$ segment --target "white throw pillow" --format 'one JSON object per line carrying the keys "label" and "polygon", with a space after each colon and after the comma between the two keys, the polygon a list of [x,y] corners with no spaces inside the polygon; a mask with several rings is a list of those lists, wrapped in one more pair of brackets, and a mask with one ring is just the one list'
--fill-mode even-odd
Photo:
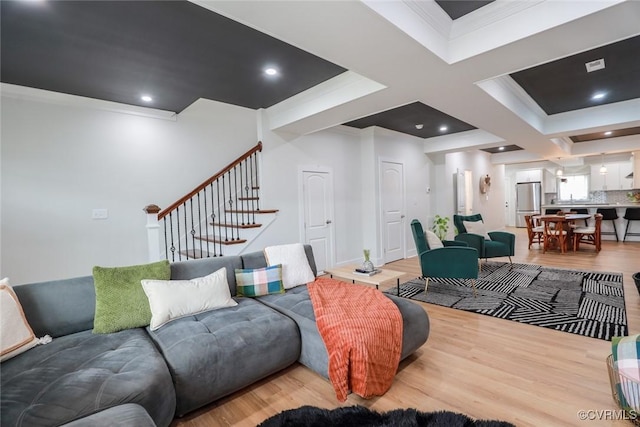
{"label": "white throw pillow", "polygon": [[482,221],[463,221],[463,224],[468,233],[477,234],[483,236],[485,240],[492,240],[486,230],[485,225]]}
{"label": "white throw pillow", "polygon": [[0,357],[0,361],[4,361],[24,352],[32,348],[37,345],[39,341],[29,324],[25,316],[21,305],[7,278],[0,280],[0,321],[0,344],[1,350]]}
{"label": "white throw pillow", "polygon": [[266,247],[264,251],[268,266],[272,266],[282,264],[282,280],[285,289],[288,289],[315,281],[315,276],[309,264],[303,245],[299,243],[291,244]]}
{"label": "white throw pillow", "polygon": [[236,306],[237,302],[232,299],[227,280],[225,266],[210,275],[189,280],[153,280],[145,279],[140,281],[148,298],[152,316],[149,329],[155,330],[171,321],[185,316],[192,315],[219,308]]}
{"label": "white throw pillow", "polygon": [[442,242],[435,233],[429,230],[425,230],[425,236],[430,250],[431,249],[435,249],[444,247],[443,243]]}

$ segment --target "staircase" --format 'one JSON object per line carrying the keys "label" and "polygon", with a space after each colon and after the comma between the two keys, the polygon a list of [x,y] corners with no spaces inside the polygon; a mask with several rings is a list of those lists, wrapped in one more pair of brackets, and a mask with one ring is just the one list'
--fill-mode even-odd
{"label": "staircase", "polygon": [[[183,197],[162,211],[155,205],[147,206],[150,255],[151,259],[166,259],[174,261],[239,254],[254,239],[265,230],[268,225],[275,220],[278,209],[260,209],[260,189],[258,181],[258,155],[262,149],[263,144],[259,143]],[[159,246],[159,257],[152,254],[154,245]]]}

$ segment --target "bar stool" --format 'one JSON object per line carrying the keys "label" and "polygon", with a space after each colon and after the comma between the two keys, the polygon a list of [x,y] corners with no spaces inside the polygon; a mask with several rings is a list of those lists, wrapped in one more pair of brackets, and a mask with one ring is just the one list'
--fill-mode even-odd
{"label": "bar stool", "polygon": [[596,212],[603,215],[602,220],[605,221],[610,220],[612,223],[614,231],[612,232],[601,232],[602,235],[611,235],[611,234],[615,235],[617,241],[619,241],[617,233],[616,225],[615,224],[615,220],[619,218],[617,214],[616,208],[598,208]]}
{"label": "bar stool", "polygon": [[[587,208],[575,208],[577,209],[572,209],[578,214],[587,214],[589,213]],[[586,218],[584,221],[586,228],[588,225],[588,221]]]}
{"label": "bar stool", "polygon": [[627,220],[627,224],[624,235],[623,242],[626,240],[626,235],[635,236],[640,236],[640,233],[628,233],[628,230],[632,221],[640,221],[640,208],[626,208],[625,214],[623,218]]}

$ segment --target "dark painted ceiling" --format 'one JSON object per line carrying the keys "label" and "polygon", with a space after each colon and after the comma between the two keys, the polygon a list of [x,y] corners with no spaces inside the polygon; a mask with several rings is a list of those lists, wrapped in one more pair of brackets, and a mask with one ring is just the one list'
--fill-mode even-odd
{"label": "dark painted ceiling", "polygon": [[640,134],[640,127],[633,127],[627,128],[614,130],[605,132],[599,132],[579,135],[571,136],[570,139],[575,143],[597,140]]}
{"label": "dark painted ceiling", "polygon": [[[343,68],[187,1],[50,1],[46,2],[1,0],[0,4],[1,82],[93,98],[180,112],[200,97],[255,109],[268,107],[344,72]],[[279,76],[267,76],[262,71],[270,65],[281,71]],[[153,97],[153,103],[145,103],[139,99],[144,93]]]}
{"label": "dark painted ceiling", "polygon": [[522,150],[522,148],[516,145],[508,145],[506,146],[494,147],[485,149],[481,149],[481,151],[484,151],[492,154],[508,152]]}
{"label": "dark painted ceiling", "polygon": [[[48,1],[0,0],[0,75],[2,82],[129,104],[180,112],[200,97],[255,109],[268,107],[344,72],[343,68],[187,1]],[[548,115],[640,97],[640,35],[632,38],[511,74],[513,78]],[[361,128],[375,125],[423,138],[471,130],[475,127],[417,102],[346,123],[350,126]],[[437,1],[441,7],[454,19],[486,5],[491,1],[456,1]],[[584,63],[603,58],[606,69],[587,73]],[[262,73],[266,66],[274,66],[282,74],[270,77]],[[589,97],[596,91],[606,91],[606,97],[596,102]],[[144,103],[140,98],[144,93],[154,97],[153,103]],[[448,131],[440,131],[440,125],[447,123]]]}
{"label": "dark painted ceiling", "polygon": [[[377,126],[422,138],[427,138],[475,129],[476,128],[468,124],[435,109],[419,102],[409,104],[353,121],[344,124],[345,125],[362,129],[372,126]],[[447,130],[441,130],[441,126],[446,126]],[[420,129],[416,127],[422,125]]]}
{"label": "dark painted ceiling", "polygon": [[[560,113],[611,103],[640,98],[640,35],[615,43],[511,74],[511,76],[548,115]],[[588,73],[585,64],[604,58],[605,68]],[[604,93],[604,98],[593,100],[592,96],[597,93]]]}
{"label": "dark painted ceiling", "polygon": [[[518,72],[510,75],[548,115],[581,109],[604,104],[640,98],[640,36],[612,44]],[[458,121],[462,126],[456,130],[452,126],[448,132],[439,132],[436,124],[451,117],[420,103],[430,111],[428,116],[433,124],[429,127],[425,126],[420,132],[413,126],[420,121],[418,112],[412,109],[403,110],[407,106],[380,113],[345,124],[350,126],[363,127],[362,124],[375,125],[425,138],[474,129],[471,125]],[[611,136],[605,136],[601,133],[589,135],[587,140],[578,136],[569,137],[575,142],[636,134],[640,134],[640,127],[627,130],[619,130]],[[604,58],[606,68],[588,73],[585,63]],[[606,93],[605,98],[592,101],[591,96],[598,92]],[[445,1],[447,5],[453,2]]]}
{"label": "dark painted ceiling", "polygon": [[436,2],[451,18],[453,20],[457,19],[482,7],[488,4],[493,2],[495,0],[436,0]]}

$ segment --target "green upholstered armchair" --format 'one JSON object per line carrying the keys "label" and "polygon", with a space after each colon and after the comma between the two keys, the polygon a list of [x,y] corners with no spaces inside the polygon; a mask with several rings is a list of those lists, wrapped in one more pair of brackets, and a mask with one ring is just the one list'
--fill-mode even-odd
{"label": "green upholstered armchair", "polygon": [[444,247],[430,249],[422,226],[419,220],[415,219],[411,223],[412,234],[415,242],[421,267],[422,276],[425,280],[425,291],[426,293],[430,278],[451,278],[472,279],[472,286],[475,294],[475,281],[478,276],[478,251],[468,246],[465,242],[455,241],[443,241]]}
{"label": "green upholstered armchair", "polygon": [[509,232],[497,231],[488,232],[490,240],[479,234],[473,234],[468,231],[463,222],[483,222],[482,216],[478,214],[467,216],[453,215],[454,224],[458,232],[455,238],[458,241],[465,241],[469,246],[478,249],[479,258],[483,259],[508,256],[511,264],[511,258],[514,254],[515,248],[515,235]]}

